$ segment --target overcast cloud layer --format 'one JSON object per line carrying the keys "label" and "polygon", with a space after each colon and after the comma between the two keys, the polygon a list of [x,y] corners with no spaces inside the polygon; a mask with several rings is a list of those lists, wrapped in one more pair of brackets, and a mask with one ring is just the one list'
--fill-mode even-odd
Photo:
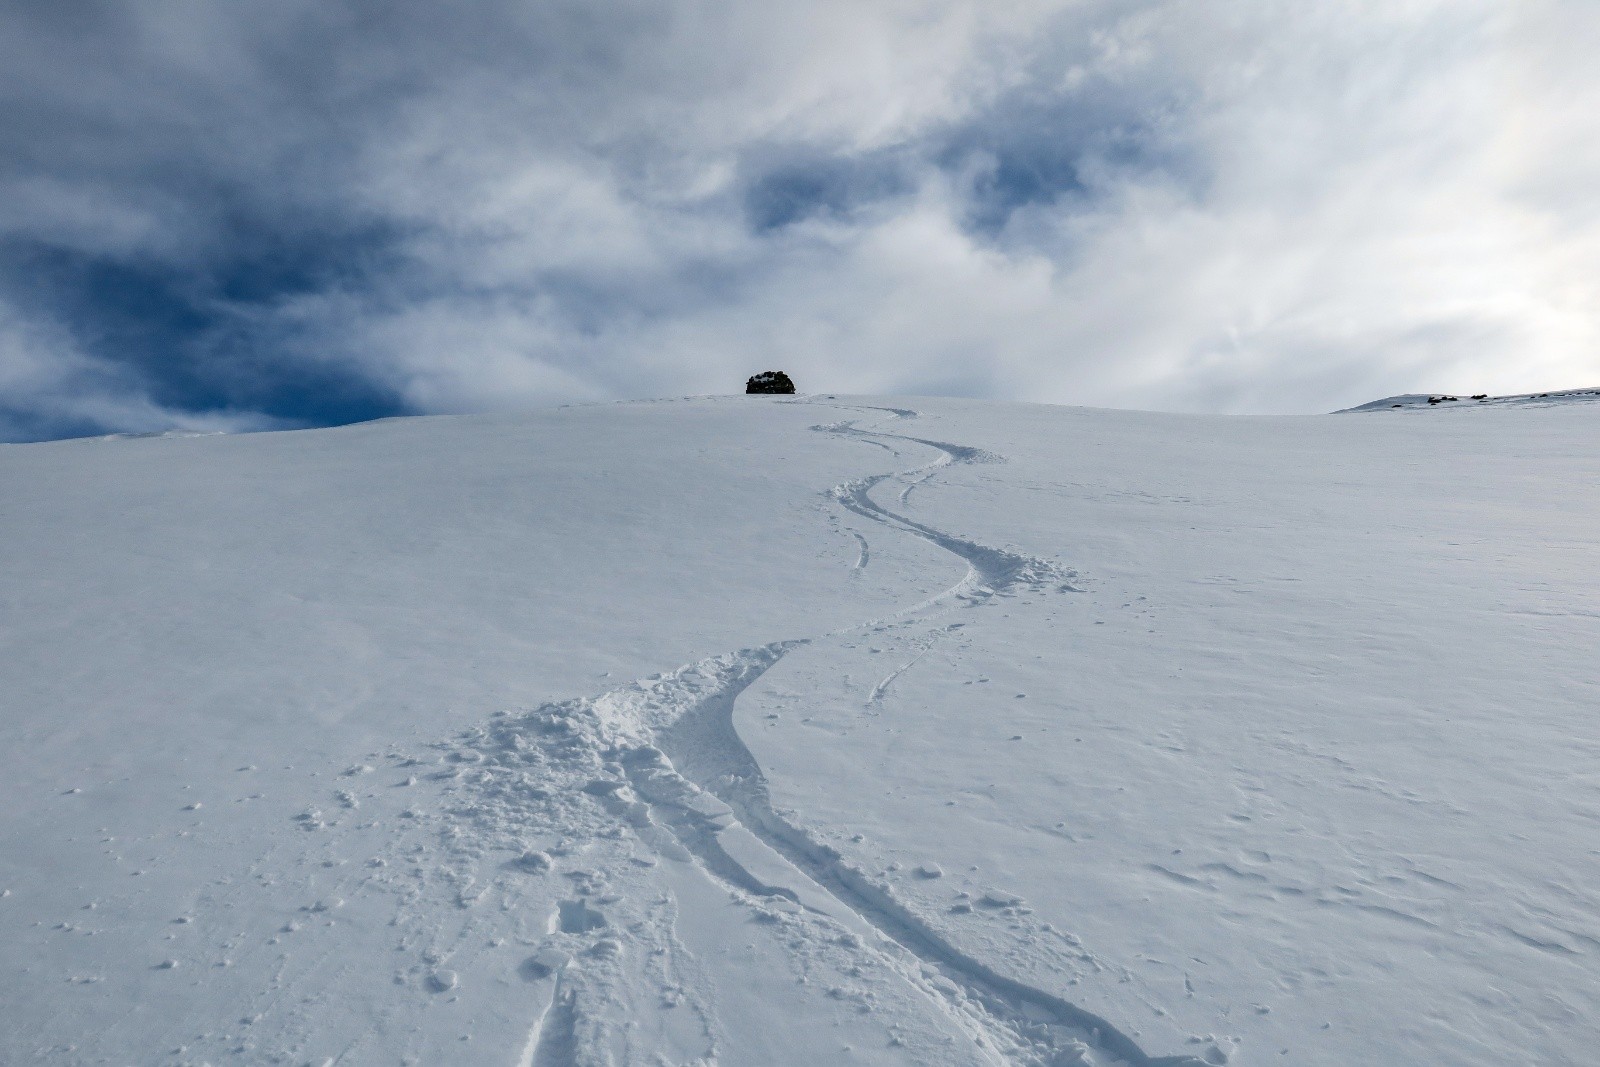
{"label": "overcast cloud layer", "polygon": [[754,370],[785,368],[805,390],[928,393],[1200,411],[1320,411],[1406,390],[1518,391],[1600,384],[1600,81],[1591,72],[1600,14],[1589,0],[1235,0],[1228,2],[729,0],[331,4],[323,0],[149,4],[58,1],[4,7],[0,36],[0,440],[102,432],[324,424],[391,414],[520,408],[569,401],[735,391]]}

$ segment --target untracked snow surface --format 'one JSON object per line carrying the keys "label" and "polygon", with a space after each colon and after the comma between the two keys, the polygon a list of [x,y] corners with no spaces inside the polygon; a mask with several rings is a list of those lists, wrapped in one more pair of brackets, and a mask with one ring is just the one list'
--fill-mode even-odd
{"label": "untracked snow surface", "polygon": [[1312,418],[1226,419],[921,399],[735,397],[574,408],[520,416],[412,419],[301,433],[79,441],[0,448],[0,783],[0,1062],[69,1064],[940,1065],[1588,1065],[1600,1052],[1600,405],[1418,405]]}

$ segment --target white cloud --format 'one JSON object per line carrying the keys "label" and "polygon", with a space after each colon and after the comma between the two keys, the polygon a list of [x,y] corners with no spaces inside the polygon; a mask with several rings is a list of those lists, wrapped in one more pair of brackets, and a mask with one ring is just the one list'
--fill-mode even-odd
{"label": "white cloud", "polygon": [[[153,8],[121,16],[126,40],[98,39],[104,73],[73,80],[59,71],[86,67],[84,39],[41,27],[0,58],[29,55],[10,82],[91,134],[92,159],[20,118],[0,135],[38,149],[0,186],[28,210],[0,211],[0,234],[199,272],[226,269],[241,216],[267,244],[288,234],[314,259],[319,228],[374,227],[388,235],[383,254],[313,288],[221,307],[284,367],[342,366],[420,410],[472,410],[605,397],[735,389],[749,371],[784,365],[805,388],[919,391],[1196,410],[1317,410],[1419,388],[1515,391],[1598,382],[1600,214],[1590,192],[1600,174],[1600,87],[1588,68],[1598,17],[1575,2],[1245,0],[1224,6],[1097,0],[983,5],[963,0],[742,5],[723,0],[658,5],[617,1],[602,5],[484,5],[454,13],[402,4],[358,25],[308,3],[214,10],[183,24]],[[770,228],[753,225],[747,199],[763,180],[800,205]]]}

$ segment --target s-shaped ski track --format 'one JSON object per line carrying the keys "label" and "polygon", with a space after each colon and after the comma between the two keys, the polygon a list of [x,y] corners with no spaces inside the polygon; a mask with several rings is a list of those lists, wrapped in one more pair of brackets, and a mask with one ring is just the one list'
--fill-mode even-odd
{"label": "s-shaped ski track", "polygon": [[[824,633],[718,655],[593,697],[548,704],[523,714],[503,715],[455,740],[449,760],[493,769],[455,779],[450,790],[469,795],[485,848],[508,847],[535,830],[553,831],[585,818],[599,837],[633,836],[665,861],[685,865],[745,900],[763,921],[790,923],[821,942],[841,946],[895,975],[967,1034],[988,1062],[1005,1067],[1052,1067],[1075,1064],[1136,1067],[1210,1067],[1193,1056],[1152,1057],[1112,1023],[1049,990],[1025,983],[971,954],[895,897],[891,886],[860,869],[797,822],[774,809],[765,773],[734,725],[737,698],[789,653],[891,623],[916,626],[956,611],[979,609],[992,597],[1019,588],[1051,593],[1072,591],[1075,575],[1051,562],[977,542],[888,509],[873,498],[872,489],[894,478],[915,487],[951,465],[1004,462],[983,450],[844,422],[817,426],[815,430],[890,448],[923,447],[938,453],[928,464],[845,482],[829,492],[840,507],[879,526],[922,540],[967,562],[967,573],[948,590],[892,614]],[[564,1063],[584,1041],[602,1041],[584,1019],[583,971],[567,967],[528,1046],[534,1067]],[[585,936],[604,946],[607,918],[580,900],[566,902],[551,935],[570,945]],[[658,954],[684,953],[669,929],[654,930],[648,918],[629,927],[656,939]],[[906,422],[919,416],[910,409],[833,406],[847,411]],[[589,980],[602,983],[616,951],[606,949]],[[708,1020],[703,1041],[707,1057],[715,1057],[718,1026]],[[536,871],[550,868],[548,855],[512,861]],[[626,909],[626,893],[605,898]]]}

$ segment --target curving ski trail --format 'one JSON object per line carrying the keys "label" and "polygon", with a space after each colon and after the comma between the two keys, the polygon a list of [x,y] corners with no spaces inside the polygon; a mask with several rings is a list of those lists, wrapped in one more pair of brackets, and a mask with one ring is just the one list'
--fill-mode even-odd
{"label": "curving ski trail", "polygon": [[[721,655],[591,698],[550,704],[518,716],[504,716],[461,737],[447,759],[482,769],[449,787],[466,801],[457,811],[474,817],[478,849],[514,848],[541,832],[615,839],[621,826],[661,858],[746,897],[763,920],[812,931],[798,942],[873,959],[1004,1064],[1016,1067],[1120,1063],[1132,1067],[1205,1066],[1195,1057],[1152,1057],[1109,1022],[1057,995],[1011,978],[963,950],[894,897],[891,889],[773,808],[765,774],[733,724],[737,698],[785,656],[803,647],[895,623],[908,626],[982,603],[1019,586],[1045,591],[1071,591],[1073,574],[1049,562],[973,541],[888,510],[873,499],[872,490],[887,480],[912,478],[914,486],[951,464],[1000,462],[980,449],[839,423],[814,428],[899,451],[893,442],[931,447],[940,454],[928,464],[851,481],[831,491],[832,500],[861,518],[928,542],[966,561],[968,572],[953,587],[898,612],[821,634]],[[610,902],[582,923],[561,924],[549,934],[562,952],[584,957],[585,967],[563,969],[529,1038],[524,1061],[540,1067],[567,1062],[585,1037],[585,1005],[625,1001],[631,979],[608,929],[626,926],[662,954],[678,950],[670,929],[654,925],[625,888],[598,881],[588,897],[562,905],[590,916],[588,899]],[[710,1061],[719,1044],[705,1005],[696,1005],[708,1025],[683,1041]],[[874,701],[920,654],[877,683]],[[856,409],[906,420],[917,416],[907,409]],[[549,857],[523,864],[548,868]],[[588,1019],[588,1029],[599,1034],[605,1027]]]}

